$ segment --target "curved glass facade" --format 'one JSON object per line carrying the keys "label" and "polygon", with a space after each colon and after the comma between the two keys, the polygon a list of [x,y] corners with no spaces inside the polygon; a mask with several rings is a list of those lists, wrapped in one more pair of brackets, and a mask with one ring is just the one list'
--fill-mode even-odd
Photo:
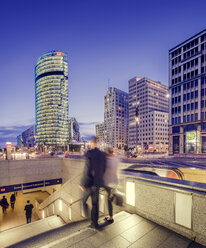
{"label": "curved glass facade", "polygon": [[57,51],[53,51],[45,54],[39,58],[36,64],[35,69],[35,97],[36,119],[36,125],[37,145],[43,145],[55,147],[61,147],[67,145],[68,139],[68,69],[67,54]]}

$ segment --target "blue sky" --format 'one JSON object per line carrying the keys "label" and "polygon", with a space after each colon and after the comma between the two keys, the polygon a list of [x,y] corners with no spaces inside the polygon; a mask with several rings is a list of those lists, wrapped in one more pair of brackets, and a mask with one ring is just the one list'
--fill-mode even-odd
{"label": "blue sky", "polygon": [[69,116],[74,116],[80,124],[80,130],[84,136],[94,134],[94,124],[103,121],[104,96],[108,87],[108,79],[111,85],[122,90],[128,91],[128,80],[135,76],[146,77],[159,81],[166,85],[168,84],[168,50],[184,40],[206,28],[206,17],[205,13],[206,5],[206,0],[177,0],[146,0],[142,1],[134,0],[39,0],[32,1],[24,0],[1,0],[0,5],[0,29],[1,33],[0,44],[1,49],[0,64],[0,146],[4,144],[6,140],[14,142],[16,135],[24,131],[26,127],[32,125],[35,121],[34,67],[37,60],[42,54],[50,50],[59,49],[68,53],[69,71]]}

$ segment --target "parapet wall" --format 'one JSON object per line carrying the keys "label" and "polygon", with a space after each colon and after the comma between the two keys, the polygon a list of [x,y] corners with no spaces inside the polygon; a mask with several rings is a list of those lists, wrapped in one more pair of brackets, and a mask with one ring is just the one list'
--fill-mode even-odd
{"label": "parapet wall", "polygon": [[38,181],[44,180],[48,180],[58,178],[62,178],[62,159],[59,159],[54,158],[50,159],[46,159],[26,160],[4,160],[0,161],[0,186],[5,186],[9,185],[20,184]]}
{"label": "parapet wall", "polygon": [[125,210],[138,214],[150,220],[176,232],[191,239],[195,238],[197,242],[206,245],[206,184],[204,184],[189,182],[185,184],[180,180],[175,179],[172,180],[168,179],[168,182],[164,181],[153,176],[146,178],[138,177],[134,177],[130,175],[125,175],[124,181],[125,197],[124,201],[125,203]]}

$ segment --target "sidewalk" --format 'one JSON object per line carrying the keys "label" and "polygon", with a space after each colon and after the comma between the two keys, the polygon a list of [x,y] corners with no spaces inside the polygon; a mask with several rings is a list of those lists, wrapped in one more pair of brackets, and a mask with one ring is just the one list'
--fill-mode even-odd
{"label": "sidewalk", "polygon": [[[25,224],[26,224],[26,220],[24,208],[28,199],[34,206],[32,217],[32,222],[37,220],[39,219],[36,213],[35,212],[35,199],[44,200],[50,195],[46,192],[36,192],[23,194],[22,192],[18,192],[17,196],[16,197],[16,202],[13,210],[12,210],[10,205],[6,214],[5,212],[4,215],[0,206],[0,231],[2,231],[15,227]],[[3,195],[5,195],[9,204],[10,204],[10,197],[12,193],[7,193],[9,194],[0,194],[0,199],[2,199]]]}

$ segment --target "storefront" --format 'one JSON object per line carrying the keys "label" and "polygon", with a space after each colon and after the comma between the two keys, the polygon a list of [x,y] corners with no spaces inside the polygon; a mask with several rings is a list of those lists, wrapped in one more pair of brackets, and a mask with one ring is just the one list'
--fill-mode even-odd
{"label": "storefront", "polygon": [[184,136],[184,140],[185,146],[184,144],[185,151],[183,152],[188,153],[198,153],[198,152],[200,149],[200,132],[198,131],[192,131],[188,132],[185,132]]}

